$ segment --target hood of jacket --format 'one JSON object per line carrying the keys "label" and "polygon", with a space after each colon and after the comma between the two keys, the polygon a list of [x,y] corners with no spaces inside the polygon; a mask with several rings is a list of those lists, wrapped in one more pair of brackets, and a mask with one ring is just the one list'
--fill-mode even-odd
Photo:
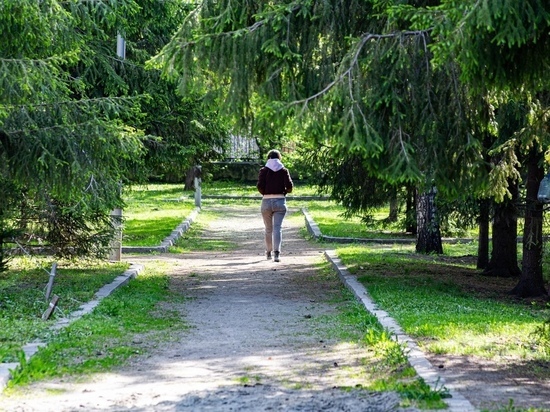
{"label": "hood of jacket", "polygon": [[270,169],[276,172],[280,170],[284,167],[280,159],[268,159],[268,160],[265,166]]}

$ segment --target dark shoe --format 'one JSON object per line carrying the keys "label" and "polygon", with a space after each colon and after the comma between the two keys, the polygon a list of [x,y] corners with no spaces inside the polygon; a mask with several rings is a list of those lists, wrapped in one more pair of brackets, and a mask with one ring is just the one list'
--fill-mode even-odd
{"label": "dark shoe", "polygon": [[280,257],[279,259],[280,253],[281,252],[275,251],[274,254],[274,261],[276,262],[280,262]]}
{"label": "dark shoe", "polygon": [[267,260],[271,260],[272,259],[272,255],[271,252],[266,252],[266,256]]}

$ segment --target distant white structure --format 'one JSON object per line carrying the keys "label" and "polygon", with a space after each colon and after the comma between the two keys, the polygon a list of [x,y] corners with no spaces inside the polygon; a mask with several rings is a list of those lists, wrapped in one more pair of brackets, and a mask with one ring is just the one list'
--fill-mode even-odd
{"label": "distant white structure", "polygon": [[255,138],[232,135],[229,149],[226,152],[226,160],[231,161],[243,161],[258,160],[260,157],[260,151],[257,143]]}

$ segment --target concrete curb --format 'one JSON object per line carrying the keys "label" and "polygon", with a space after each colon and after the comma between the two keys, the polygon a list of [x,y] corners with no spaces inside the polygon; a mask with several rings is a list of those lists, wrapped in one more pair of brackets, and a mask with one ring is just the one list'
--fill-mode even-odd
{"label": "concrete curb", "polygon": [[[436,369],[426,358],[424,354],[419,348],[414,340],[404,333],[396,321],[390,317],[388,313],[378,308],[374,302],[368,295],[366,288],[359,282],[355,276],[350,273],[337,256],[335,250],[327,250],[324,255],[332,265],[343,283],[365,307],[366,309],[376,317],[383,327],[390,331],[398,342],[405,344],[407,350],[406,354],[409,362],[413,367],[419,376],[429,385],[432,390],[440,390],[445,386],[448,390],[452,397],[445,400],[449,408],[449,412],[473,412],[477,411],[469,401],[461,394],[449,385],[445,385],[444,379],[438,374]],[[327,237],[323,236],[318,226],[314,221],[306,210],[302,209],[305,219],[307,230],[315,239],[333,241],[331,237]],[[393,240],[386,243],[400,243]]]}
{"label": "concrete curb", "polygon": [[[416,239],[396,238],[363,238],[339,237],[323,235],[318,226],[305,208],[301,210],[304,215],[306,227],[311,236],[317,240],[343,244],[356,243],[392,244],[415,244]],[[465,242],[471,242],[477,240],[472,238],[442,238],[442,242],[449,244]]]}
{"label": "concrete curb", "polygon": [[436,368],[428,361],[413,339],[406,335],[394,319],[390,317],[388,313],[378,308],[374,301],[370,298],[366,289],[357,279],[355,276],[350,273],[337,256],[334,250],[327,250],[324,255],[337,272],[341,280],[344,284],[364,306],[367,310],[375,316],[384,328],[388,330],[394,336],[396,341],[405,345],[407,349],[406,354],[409,362],[413,367],[421,378],[429,385],[432,390],[440,390],[444,387],[448,389],[451,397],[445,401],[449,407],[448,411],[453,412],[473,412],[477,411],[468,400],[451,386],[445,384],[444,378],[439,375]]}
{"label": "concrete curb", "polygon": [[[115,278],[111,283],[106,285],[99,289],[94,296],[95,299],[82,305],[75,311],[70,314],[65,318],[59,319],[51,328],[51,330],[57,331],[66,327],[83,316],[92,312],[102,299],[108,296],[118,288],[126,284],[132,279],[136,278],[143,269],[143,265],[131,264],[130,268],[120,275]],[[11,377],[11,371],[18,367],[20,363],[0,363],[0,393],[4,390],[8,383]],[[46,342],[30,342],[22,348],[27,362],[42,347],[47,346]]]}
{"label": "concrete curb", "polygon": [[[77,310],[66,317],[58,320],[51,328],[53,330],[59,330],[69,325],[74,321],[91,312],[99,303],[104,297],[108,296],[119,287],[124,285],[137,276],[139,272],[143,270],[143,266],[139,265],[132,265],[129,269],[119,276],[111,283],[102,287],[95,295],[95,299],[83,305]],[[166,253],[171,246],[188,230],[200,211],[200,207],[196,207],[187,218],[172,231],[170,235],[163,240],[159,246],[138,246],[134,247],[128,246],[122,246],[122,253]],[[11,371],[18,367],[20,363],[0,363],[0,393],[4,390],[10,379]],[[47,344],[43,342],[33,342],[25,345],[22,349],[25,355],[27,361],[42,347]]]}
{"label": "concrete curb", "polygon": [[389,244],[414,244],[416,240],[412,239],[372,239],[362,238],[340,237],[329,236],[323,235],[320,229],[306,209],[305,208],[301,210],[304,215],[306,227],[311,236],[320,241],[325,241],[335,243],[366,243]]}
{"label": "concrete curb", "polygon": [[122,253],[133,253],[137,254],[142,253],[166,253],[169,247],[174,245],[179,238],[188,230],[193,222],[196,218],[200,211],[200,208],[196,207],[191,213],[187,219],[186,219],[172,231],[170,235],[163,240],[159,246],[122,246]]}

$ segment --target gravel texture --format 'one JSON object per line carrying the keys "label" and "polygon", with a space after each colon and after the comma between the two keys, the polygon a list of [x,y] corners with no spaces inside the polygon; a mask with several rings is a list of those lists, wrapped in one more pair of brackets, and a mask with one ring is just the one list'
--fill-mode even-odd
{"label": "gravel texture", "polygon": [[[165,254],[153,256],[123,256],[127,260],[144,266],[169,263],[171,270],[171,288],[190,298],[174,309],[179,310],[192,328],[173,332],[172,340],[149,350],[148,355],[135,358],[127,365],[115,371],[86,378],[69,377],[32,384],[21,397],[0,395],[0,411],[311,411],[416,411],[399,407],[400,398],[394,393],[372,393],[360,389],[344,390],[340,388],[357,388],[368,380],[362,362],[364,348],[332,338],[329,328],[314,320],[336,311],[331,299],[341,285],[336,276],[319,281],[317,264],[324,259],[322,244],[306,241],[301,233],[304,219],[285,219],[281,263],[265,260],[263,248],[263,229],[258,207],[223,207],[223,218],[212,221],[202,236],[206,239],[236,241],[238,246],[237,250],[194,252],[181,255]],[[469,391],[463,394],[477,407],[498,387],[480,378],[467,386]],[[444,359],[434,359],[440,363],[451,362]]]}

